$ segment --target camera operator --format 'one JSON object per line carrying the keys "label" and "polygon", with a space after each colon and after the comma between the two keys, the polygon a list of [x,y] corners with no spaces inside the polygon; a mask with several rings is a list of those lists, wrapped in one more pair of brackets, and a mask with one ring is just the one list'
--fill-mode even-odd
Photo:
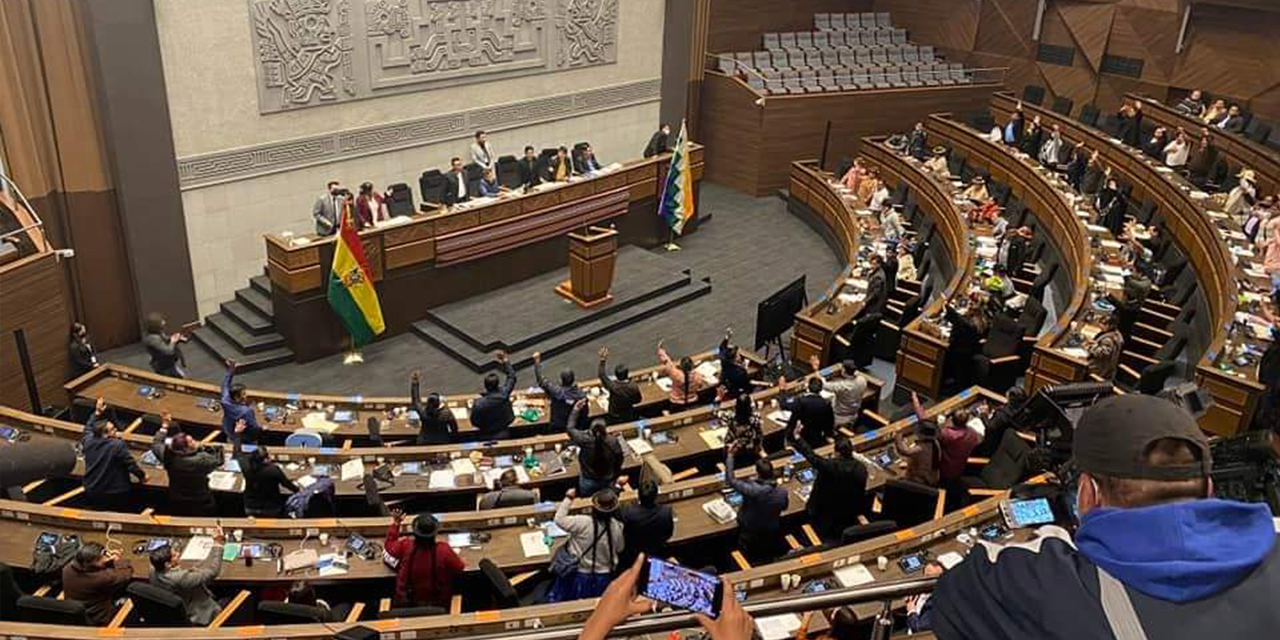
{"label": "camera operator", "polygon": [[941,578],[933,597],[932,627],[940,640],[1013,638],[1110,639],[1122,640],[1262,637],[1280,627],[1276,595],[1280,590],[1280,547],[1276,543],[1276,526],[1266,506],[1213,499],[1209,445],[1191,415],[1167,400],[1134,394],[1107,398],[1087,410],[1079,420],[1073,440],[1073,458],[1080,472],[1076,505],[1082,521],[1073,542],[1064,528],[1044,526],[1029,543],[1000,545],[983,542],[966,559]]}

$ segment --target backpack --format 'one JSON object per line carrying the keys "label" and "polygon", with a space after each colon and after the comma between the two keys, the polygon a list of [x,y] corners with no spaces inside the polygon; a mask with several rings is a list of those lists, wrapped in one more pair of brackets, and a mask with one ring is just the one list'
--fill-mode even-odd
{"label": "backpack", "polygon": [[284,512],[289,518],[304,518],[336,513],[335,502],[335,486],[331,477],[321,477],[309,486],[289,497],[286,502]]}
{"label": "backpack", "polygon": [[33,558],[31,571],[42,583],[60,579],[63,567],[72,560],[83,544],[77,535],[62,535],[51,545],[45,545],[37,542],[33,550]]}

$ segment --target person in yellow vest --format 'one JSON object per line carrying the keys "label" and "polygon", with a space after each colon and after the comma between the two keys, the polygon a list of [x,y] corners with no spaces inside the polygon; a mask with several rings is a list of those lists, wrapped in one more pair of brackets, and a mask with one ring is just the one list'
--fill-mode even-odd
{"label": "person in yellow vest", "polygon": [[567,181],[574,172],[572,160],[566,147],[562,146],[558,150],[557,155],[549,160],[545,168],[542,182],[560,182]]}

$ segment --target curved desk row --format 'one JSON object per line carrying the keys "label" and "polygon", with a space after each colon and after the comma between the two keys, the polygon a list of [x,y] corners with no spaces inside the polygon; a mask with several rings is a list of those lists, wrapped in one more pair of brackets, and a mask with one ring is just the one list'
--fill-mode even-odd
{"label": "curved desk row", "polygon": [[907,185],[925,211],[932,217],[939,232],[934,234],[951,260],[953,270],[945,285],[921,311],[920,315],[905,326],[900,337],[895,363],[895,386],[918,392],[928,398],[939,398],[941,391],[948,340],[921,331],[921,323],[926,316],[937,315],[954,296],[965,291],[976,256],[961,212],[956,200],[957,191],[952,184],[926,173],[919,162],[890,148],[883,139],[863,139],[862,146],[864,156],[881,167],[881,174],[894,183]]}
{"label": "curved desk row", "polygon": [[[1213,396],[1214,404],[1200,420],[1201,427],[1220,435],[1229,435],[1248,427],[1265,388],[1257,380],[1256,367],[1237,366],[1230,361],[1244,348],[1258,350],[1263,341],[1249,331],[1232,331],[1233,322],[1240,307],[1240,293],[1256,298],[1256,291],[1266,291],[1266,276],[1255,262],[1260,257],[1233,253],[1223,239],[1233,232],[1228,216],[1210,210],[1210,195],[1198,191],[1180,175],[1151,161],[1136,150],[1130,149],[1103,133],[1040,107],[1023,105],[1029,116],[1039,115],[1047,127],[1059,124],[1064,138],[1074,142],[1083,141],[1089,148],[1098,151],[1101,160],[1133,184],[1133,197],[1144,196],[1155,203],[1169,234],[1186,256],[1207,302],[1211,340],[1196,368],[1196,380]],[[1007,119],[1018,103],[1014,96],[1002,93],[993,97],[993,110],[1000,119]]]}
{"label": "curved desk row", "polygon": [[[128,558],[135,540],[160,536],[177,540],[208,533],[219,524],[228,532],[239,530],[246,542],[280,541],[288,552],[297,544],[326,552],[317,539],[320,533],[328,533],[332,544],[355,532],[376,540],[385,534],[388,518],[348,518],[327,520],[273,521],[246,519],[175,518],[123,514],[93,513],[0,500],[0,530],[8,543],[0,554],[0,560],[20,567],[29,565],[31,545],[42,530],[80,534],[83,539],[125,545]],[[999,496],[944,515],[939,495],[937,515],[932,521],[867,541],[808,554],[728,574],[729,579],[755,599],[781,594],[780,575],[797,573],[806,579],[829,576],[833,570],[855,563],[868,564],[878,582],[903,577],[893,562],[885,573],[874,568],[876,556],[894,557],[928,546],[938,555],[947,551],[967,551],[951,534],[998,519]],[[458,615],[372,621],[364,623],[386,633],[409,633],[415,639],[496,633],[511,629],[553,625],[580,622],[590,614],[594,601],[578,601],[496,611],[475,611]],[[476,513],[440,514],[444,531],[487,531],[493,537],[480,548],[459,549],[470,571],[486,556],[508,571],[544,567],[551,555],[525,558],[518,535],[538,530],[527,525],[526,519],[549,520],[552,504]],[[666,486],[660,499],[671,504],[678,518],[674,543],[684,546],[731,531],[733,526],[717,523],[702,512],[701,504],[720,491],[720,479],[702,478]],[[270,637],[275,638],[329,638],[334,630],[323,625],[284,625],[229,628],[216,630],[183,629],[181,635],[194,638]],[[294,580],[302,574],[279,575],[271,562],[257,562],[251,568],[238,562],[225,564],[220,582],[263,585]],[[84,628],[0,622],[0,633],[31,638],[83,638]],[[931,416],[980,403],[990,407],[1003,402],[1003,397],[975,387],[928,410]],[[353,557],[348,574],[329,578],[333,581],[389,578],[391,574],[380,561],[367,562]],[[895,432],[916,422],[913,416],[877,433],[862,434],[857,442],[860,449],[869,450],[889,444]],[[174,638],[175,629],[129,629],[113,632],[115,637]],[[797,479],[787,482],[794,496],[787,513],[796,514],[804,508]],[[893,475],[893,469],[875,474],[871,484],[884,483]],[[574,511],[589,508],[588,500],[576,501]],[[634,500],[634,493],[626,492],[624,501]]]}
{"label": "curved desk row", "polygon": [[1012,155],[1002,145],[988,140],[950,117],[934,115],[925,123],[929,135],[956,150],[963,151],[970,160],[983,164],[993,177],[1009,185],[1013,192],[1034,212],[1047,238],[1057,249],[1061,269],[1067,272],[1071,296],[1055,324],[1037,338],[1027,377],[1028,392],[1033,392],[1044,386],[1064,381],[1084,379],[1087,371],[1087,361],[1072,359],[1065,361],[1049,357],[1050,349],[1065,334],[1071,323],[1086,307],[1089,293],[1089,275],[1094,267],[1094,259],[1086,229],[1073,210],[1072,202],[1032,165]]}
{"label": "curved desk row", "polygon": [[[614,170],[567,182],[541,185],[528,193],[467,203],[446,210],[424,203],[424,213],[411,216],[402,224],[384,225],[359,234],[380,299],[389,336],[405,331],[431,308],[530,277],[566,263],[566,233],[594,224],[616,224],[621,243],[651,246],[663,241],[665,232],[660,219],[651,213],[672,156],[666,154],[629,162]],[[341,351],[347,335],[326,302],[326,291],[334,244],[333,237],[284,238],[270,233],[265,240],[276,327],[301,362]],[[695,183],[702,177],[704,149],[693,143],[688,161]]]}
{"label": "curved desk row", "polygon": [[1264,192],[1273,193],[1280,189],[1280,152],[1265,145],[1240,135],[1226,132],[1213,126],[1208,125],[1150,97],[1128,92],[1125,97],[1129,100],[1143,102],[1144,117],[1156,125],[1172,130],[1181,127],[1195,138],[1200,127],[1209,129],[1213,146],[1223,155],[1232,174],[1245,167],[1254,169],[1258,174],[1260,187]]}
{"label": "curved desk row", "polygon": [[[246,389],[246,397],[264,431],[265,443],[280,442],[312,420],[323,435],[356,445],[369,443],[368,419],[377,418],[383,441],[411,440],[418,435],[418,427],[411,425],[403,410],[409,408],[409,397],[373,397],[286,393]],[[109,405],[135,413],[158,415],[167,411],[179,422],[210,433],[221,434],[222,418],[218,405],[221,390],[218,385],[164,376],[140,369],[107,363],[64,385],[70,401],[90,406],[99,397],[107,398]],[[548,431],[549,402],[529,371],[517,380],[535,384],[514,390],[511,399],[518,417],[509,430],[516,436],[531,436]],[[657,414],[668,406],[670,380],[663,375],[661,366],[656,365],[635,370],[630,378],[639,384],[643,400],[635,407],[640,414]],[[461,438],[477,436],[470,420],[469,411],[478,394],[459,394],[442,397],[442,402],[455,414]],[[593,416],[603,415],[607,410],[606,393],[598,378],[580,383],[580,388],[593,399],[588,408]],[[719,356],[711,351],[692,356],[696,364],[709,373],[719,376]],[[757,357],[744,351],[750,373],[759,373],[761,361]],[[527,408],[538,415],[532,420],[525,420],[518,415]],[[558,370],[547,364],[547,378],[558,380]],[[342,421],[334,421],[334,412],[348,412]],[[145,388],[160,392],[159,396],[144,393]],[[422,389],[424,399],[430,389]],[[709,399],[712,390],[704,392]],[[309,416],[318,412],[324,416]]]}
{"label": "curved desk row", "polygon": [[[459,508],[492,486],[492,478],[504,468],[520,467],[529,480],[521,483],[530,488],[555,489],[555,495],[577,481],[579,469],[566,434],[550,434],[479,444],[312,449],[287,447],[270,447],[272,457],[281,463],[290,479],[308,481],[318,475],[316,465],[323,465],[334,482],[339,497],[365,497],[361,477],[340,478],[339,471],[343,464],[358,459],[361,472],[372,472],[375,467],[388,464],[395,482],[379,491],[390,497],[425,495]],[[641,468],[647,455],[670,467],[692,468],[724,448],[713,411],[718,407],[713,403],[643,421],[610,426],[610,431],[625,439],[623,472],[631,473]],[[31,415],[0,406],[0,422],[28,431],[75,442],[83,437],[84,425]],[[123,431],[122,437],[148,473],[147,486],[157,490],[168,486],[164,470],[143,460],[144,453],[150,449],[153,437],[138,432],[144,421],[141,415],[129,423],[116,425]],[[786,425],[776,406],[779,396],[798,388],[802,381],[784,387],[770,387],[754,394],[766,439],[780,433]],[[888,421],[874,413],[883,382],[864,374],[869,383],[864,398],[864,419],[872,428]],[[233,470],[228,478],[234,482],[225,493],[240,493],[243,488],[243,478]],[[531,469],[509,459],[513,456],[534,457],[540,462]],[[209,442],[229,455],[232,447],[226,443]],[[641,427],[651,434],[648,441],[639,440]],[[445,478],[433,477],[434,472],[444,472]],[[77,467],[76,476],[83,472],[81,462]]]}

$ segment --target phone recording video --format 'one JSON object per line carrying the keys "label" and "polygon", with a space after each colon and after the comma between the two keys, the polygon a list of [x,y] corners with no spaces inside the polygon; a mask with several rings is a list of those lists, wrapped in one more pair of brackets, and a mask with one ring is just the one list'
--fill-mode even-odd
{"label": "phone recording video", "polygon": [[648,558],[643,566],[640,582],[642,586],[641,595],[666,604],[706,615],[715,619],[719,615],[722,592],[722,582],[715,576],[685,568],[657,558]]}

